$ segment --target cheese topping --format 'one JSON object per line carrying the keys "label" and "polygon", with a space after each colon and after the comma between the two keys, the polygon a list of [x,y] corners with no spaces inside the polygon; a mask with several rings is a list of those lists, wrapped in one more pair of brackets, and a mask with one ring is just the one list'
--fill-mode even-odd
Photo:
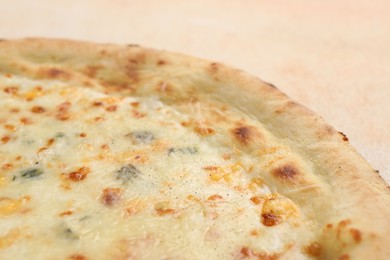
{"label": "cheese topping", "polygon": [[[291,186],[291,195],[297,183],[308,190],[319,189],[309,177],[310,166],[290,163],[300,160],[291,154],[288,148],[277,143],[270,133],[238,111],[231,111],[216,104],[199,104],[195,102],[183,105],[169,106],[155,97],[133,97],[113,96],[85,87],[53,81],[37,81],[6,75],[0,77],[0,139],[0,255],[2,259],[239,259],[249,258],[272,259],[291,256],[300,257],[307,256],[306,248],[316,236],[300,235],[316,228],[316,224],[285,194],[278,193],[278,183]],[[211,118],[219,121],[213,126]]]}

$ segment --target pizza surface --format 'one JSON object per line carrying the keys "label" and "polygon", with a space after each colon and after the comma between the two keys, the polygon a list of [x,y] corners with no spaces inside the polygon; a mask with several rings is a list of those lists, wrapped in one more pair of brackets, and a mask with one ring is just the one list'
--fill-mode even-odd
{"label": "pizza surface", "polygon": [[220,64],[132,45],[127,46],[105,45],[59,40],[27,39],[0,42],[0,259],[293,259],[387,259],[390,255],[390,198],[387,185],[348,143],[348,139],[328,125],[318,116],[292,101],[273,86],[240,71]]}

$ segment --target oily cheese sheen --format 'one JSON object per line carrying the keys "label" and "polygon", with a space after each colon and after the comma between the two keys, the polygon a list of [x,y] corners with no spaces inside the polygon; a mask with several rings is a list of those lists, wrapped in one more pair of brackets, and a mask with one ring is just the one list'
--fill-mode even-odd
{"label": "oily cheese sheen", "polygon": [[310,111],[292,101],[273,86],[238,70],[216,63],[162,51],[151,50],[134,45],[124,46],[96,44],[63,40],[26,39],[0,42],[0,259],[304,259],[387,259],[390,255],[390,197],[387,185],[348,143],[348,139]]}

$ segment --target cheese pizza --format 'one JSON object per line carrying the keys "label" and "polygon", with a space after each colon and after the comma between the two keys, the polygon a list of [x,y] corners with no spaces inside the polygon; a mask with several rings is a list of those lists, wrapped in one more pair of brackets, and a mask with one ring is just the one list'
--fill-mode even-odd
{"label": "cheese pizza", "polygon": [[80,42],[66,40],[25,39],[0,41],[0,259],[7,259],[342,259],[385,259],[390,257],[390,193],[387,185],[356,151],[350,146],[347,138],[330,126],[319,116],[293,101],[273,86],[241,71],[221,64],[172,53],[144,48],[134,45],[123,46]]}

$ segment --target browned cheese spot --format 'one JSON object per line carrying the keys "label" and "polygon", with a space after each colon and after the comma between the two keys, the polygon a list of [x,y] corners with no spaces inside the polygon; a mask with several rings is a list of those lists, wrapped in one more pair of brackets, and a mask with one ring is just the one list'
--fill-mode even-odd
{"label": "browned cheese spot", "polygon": [[63,217],[64,216],[68,216],[73,214],[73,211],[68,210],[60,213],[59,214],[58,216]]}
{"label": "browned cheese spot", "polygon": [[263,198],[256,196],[254,196],[250,198],[251,202],[255,204],[256,205],[262,204],[265,200]]}
{"label": "browned cheese spot", "polygon": [[317,257],[321,255],[322,251],[321,245],[315,241],[304,248],[304,252],[308,255],[313,257]]}
{"label": "browned cheese spot", "polygon": [[351,257],[347,254],[344,254],[340,256],[339,259],[340,260],[349,260],[350,258]]}
{"label": "browned cheese spot", "polygon": [[48,147],[52,146],[54,144],[55,140],[54,138],[51,138],[47,140],[46,145]]}
{"label": "browned cheese spot", "polygon": [[31,108],[31,112],[34,113],[43,113],[45,112],[45,108],[44,108],[40,106],[34,106]]}
{"label": "browned cheese spot", "polygon": [[139,107],[140,103],[138,102],[131,102],[130,105],[135,108]]}
{"label": "browned cheese spot", "polygon": [[20,112],[20,109],[18,108],[11,108],[10,111],[12,113],[16,113]]}
{"label": "browned cheese spot", "polygon": [[132,110],[132,113],[133,117],[138,119],[139,118],[145,117],[147,115],[144,113],[140,112],[136,110]]}
{"label": "browned cheese spot", "polygon": [[362,239],[362,234],[359,230],[352,228],[350,229],[350,233],[356,243],[360,243]]}
{"label": "browned cheese spot", "polygon": [[11,139],[10,136],[3,136],[1,139],[1,141],[4,145],[6,143]]}
{"label": "browned cheese spot", "polygon": [[24,117],[20,119],[20,122],[24,125],[29,125],[33,123],[33,121],[31,119]]}
{"label": "browned cheese spot", "polygon": [[287,164],[280,167],[278,167],[272,170],[271,174],[277,178],[290,182],[294,183],[297,182],[300,174],[298,170],[295,166],[291,164]]}
{"label": "browned cheese spot", "polygon": [[88,135],[87,134],[83,132],[77,135],[80,136],[78,137],[84,138]]}
{"label": "browned cheese spot", "polygon": [[223,200],[223,197],[222,196],[218,194],[215,194],[210,196],[206,199],[209,200],[213,201],[218,200]]}
{"label": "browned cheese spot", "polygon": [[5,123],[4,128],[12,132],[13,132],[17,129],[16,128],[14,125],[6,124]]}
{"label": "browned cheese spot", "polygon": [[339,228],[343,228],[350,224],[351,224],[351,220],[347,219],[340,221],[338,225]]}
{"label": "browned cheese spot", "polygon": [[77,182],[85,179],[90,172],[90,168],[88,167],[81,167],[76,170],[68,174],[68,178],[73,181]]}
{"label": "browned cheese spot", "polygon": [[118,107],[115,105],[110,105],[112,106],[108,106],[106,109],[106,111],[111,112],[115,112],[116,111]]}
{"label": "browned cheese spot", "polygon": [[169,207],[169,203],[167,202],[159,202],[155,204],[154,207],[155,210],[159,216],[171,215],[176,213],[176,210],[173,209]]}
{"label": "browned cheese spot", "polygon": [[99,117],[95,117],[94,120],[96,122],[101,122],[105,120],[105,118],[104,117],[98,116]]}
{"label": "browned cheese spot", "polygon": [[17,93],[19,89],[17,86],[11,86],[4,88],[4,92],[8,94],[17,94]]}
{"label": "browned cheese spot", "polygon": [[7,164],[2,165],[1,169],[5,170],[9,170],[10,169],[14,166],[13,165],[9,163],[5,163]]}
{"label": "browned cheese spot", "polygon": [[347,226],[351,224],[351,220],[347,219],[343,220],[341,220],[335,228],[336,235],[337,239],[340,239],[343,232]]}
{"label": "browned cheese spot", "polygon": [[256,128],[251,126],[242,126],[235,128],[231,131],[234,137],[238,140],[240,144],[244,145],[248,145],[249,143],[253,141],[254,137],[257,133]]}
{"label": "browned cheese spot", "polygon": [[215,133],[215,130],[214,129],[210,127],[200,126],[195,126],[194,128],[195,132],[202,136],[206,136],[211,135]]}
{"label": "browned cheese spot", "polygon": [[250,257],[252,253],[251,251],[252,250],[247,247],[242,247],[240,251],[240,254],[245,257]]}
{"label": "browned cheese spot", "polygon": [[101,145],[100,148],[104,150],[108,150],[109,149],[109,145],[105,144]]}
{"label": "browned cheese spot", "polygon": [[57,109],[56,119],[63,121],[68,120],[70,117],[69,110],[72,104],[68,101],[67,101],[60,104]]}
{"label": "browned cheese spot", "polygon": [[79,254],[74,254],[70,256],[67,258],[70,260],[87,260],[88,258],[83,255]]}
{"label": "browned cheese spot", "polygon": [[174,209],[167,208],[169,209],[156,209],[156,210],[158,214],[158,215],[163,216],[173,214],[176,212]]}
{"label": "browned cheese spot", "polygon": [[242,247],[240,251],[239,256],[241,258],[256,258],[260,260],[276,260],[279,258],[279,254],[273,253],[274,254],[270,254],[263,252],[258,252],[254,250],[247,247]]}
{"label": "browned cheese spot", "polygon": [[112,206],[116,204],[120,199],[122,195],[122,190],[119,188],[107,188],[103,190],[101,198],[102,203],[107,206]]}
{"label": "browned cheese spot", "polygon": [[263,224],[270,227],[273,226],[280,224],[282,221],[281,217],[277,215],[273,214],[269,212],[266,212],[261,214],[262,219],[261,219]]}
{"label": "browned cheese spot", "polygon": [[165,60],[161,59],[157,61],[157,65],[160,66],[167,64],[167,62]]}
{"label": "browned cheese spot", "polygon": [[99,107],[103,106],[104,104],[104,103],[100,101],[96,101],[92,103],[92,106]]}

